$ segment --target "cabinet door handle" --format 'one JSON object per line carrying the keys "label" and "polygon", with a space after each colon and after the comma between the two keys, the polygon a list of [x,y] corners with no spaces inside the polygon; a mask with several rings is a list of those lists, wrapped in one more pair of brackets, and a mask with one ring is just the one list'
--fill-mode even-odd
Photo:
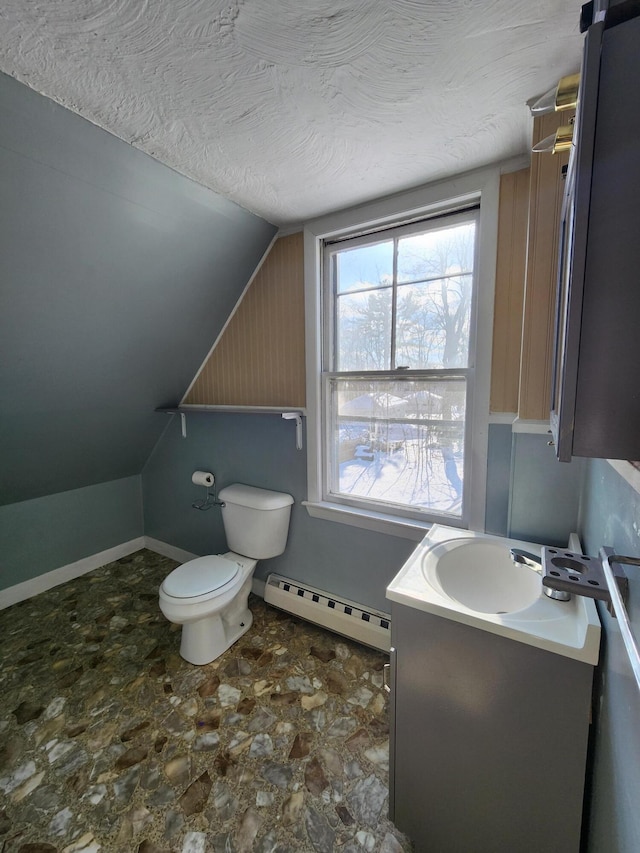
{"label": "cabinet door handle", "polygon": [[383,687],[386,692],[391,692],[390,682],[389,684],[390,675],[391,663],[387,663],[383,665]]}

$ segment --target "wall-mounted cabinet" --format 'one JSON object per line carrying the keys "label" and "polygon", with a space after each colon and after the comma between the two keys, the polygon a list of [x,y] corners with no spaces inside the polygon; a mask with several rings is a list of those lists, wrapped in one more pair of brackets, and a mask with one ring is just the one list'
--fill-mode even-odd
{"label": "wall-mounted cabinet", "polygon": [[587,31],[574,146],[569,167],[562,222],[561,270],[558,306],[552,414],[551,421],[559,459],[566,462],[573,456],[633,459],[640,458],[640,286],[640,16],[618,22],[597,22]]}

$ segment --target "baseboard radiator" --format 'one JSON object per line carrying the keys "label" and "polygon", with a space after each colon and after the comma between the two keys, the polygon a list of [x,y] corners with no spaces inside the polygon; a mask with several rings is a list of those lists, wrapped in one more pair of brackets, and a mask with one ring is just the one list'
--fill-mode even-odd
{"label": "baseboard radiator", "polygon": [[381,650],[389,652],[391,623],[389,614],[367,608],[354,602],[333,596],[329,593],[275,574],[270,574],[265,585],[264,600],[271,605],[354,640]]}

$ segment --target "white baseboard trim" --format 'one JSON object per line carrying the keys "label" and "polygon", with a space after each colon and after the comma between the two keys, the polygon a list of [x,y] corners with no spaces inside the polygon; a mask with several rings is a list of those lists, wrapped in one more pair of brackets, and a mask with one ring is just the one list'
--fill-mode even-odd
{"label": "white baseboard trim", "polygon": [[151,537],[143,537],[144,542],[143,546],[152,551],[180,563],[184,563],[196,558],[201,555],[195,554]]}
{"label": "white baseboard trim", "polygon": [[145,537],[139,537],[114,547],[84,558],[0,591],[0,610],[30,598],[40,593],[81,576],[95,569],[133,553],[145,547]]}
{"label": "white baseboard trim", "polygon": [[[25,600],[83,575],[87,573],[145,548],[180,563],[185,563],[200,556],[151,537],[142,536],[51,571],[0,591],[0,610]],[[252,584],[252,592],[264,599],[265,581],[254,578]]]}

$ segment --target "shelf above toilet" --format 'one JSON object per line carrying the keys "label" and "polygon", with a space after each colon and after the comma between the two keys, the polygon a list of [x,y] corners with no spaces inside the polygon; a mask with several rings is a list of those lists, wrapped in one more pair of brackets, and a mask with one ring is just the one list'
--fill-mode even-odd
{"label": "shelf above toilet", "polygon": [[300,414],[302,416],[306,416],[306,409],[299,407],[289,407],[281,406],[277,407],[265,406],[240,406],[218,405],[187,405],[189,404],[172,407],[159,407],[155,409],[156,412],[168,414],[211,413],[211,414],[228,413],[263,414],[281,414],[287,412],[292,412]]}
{"label": "shelf above toilet", "polygon": [[181,418],[181,429],[182,437],[186,438],[187,433],[186,420],[186,415],[195,413],[200,414],[270,414],[279,415],[285,419],[294,419],[296,423],[296,446],[298,450],[302,450],[302,417],[306,416],[306,409],[299,407],[240,406],[216,405],[198,405],[184,404],[182,405],[155,408],[156,412],[172,415],[179,414]]}

